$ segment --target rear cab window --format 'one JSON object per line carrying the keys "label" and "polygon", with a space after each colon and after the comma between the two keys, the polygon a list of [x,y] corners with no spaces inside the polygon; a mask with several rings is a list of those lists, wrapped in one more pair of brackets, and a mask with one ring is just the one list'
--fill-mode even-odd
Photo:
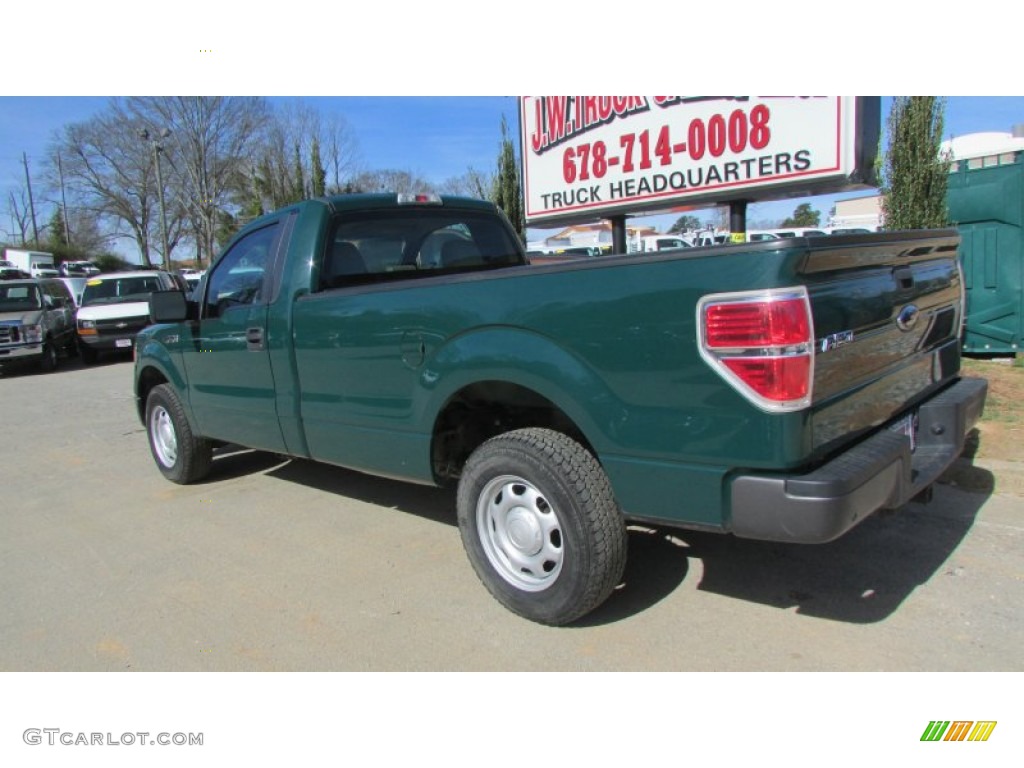
{"label": "rear cab window", "polygon": [[390,210],[339,215],[332,224],[319,275],[319,289],[324,290],[342,287],[497,268],[525,264],[526,260],[514,234],[493,214],[462,210],[398,208]]}

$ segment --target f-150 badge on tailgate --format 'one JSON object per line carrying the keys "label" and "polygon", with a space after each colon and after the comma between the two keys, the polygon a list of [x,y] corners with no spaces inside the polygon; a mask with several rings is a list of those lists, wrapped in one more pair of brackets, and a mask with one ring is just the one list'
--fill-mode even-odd
{"label": "f-150 badge on tailgate", "polygon": [[820,352],[827,352],[854,341],[854,335],[853,331],[842,331],[825,337],[820,341],[819,348]]}

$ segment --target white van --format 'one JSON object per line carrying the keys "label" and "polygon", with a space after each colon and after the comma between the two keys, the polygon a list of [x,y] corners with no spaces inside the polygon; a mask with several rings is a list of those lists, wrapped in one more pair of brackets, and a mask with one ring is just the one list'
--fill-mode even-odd
{"label": "white van", "polygon": [[132,351],[137,333],[149,323],[149,296],[154,292],[184,290],[185,282],[179,284],[171,274],[160,270],[142,270],[101,274],[87,279],[77,317],[77,333],[82,362],[87,365],[94,363],[102,351]]}

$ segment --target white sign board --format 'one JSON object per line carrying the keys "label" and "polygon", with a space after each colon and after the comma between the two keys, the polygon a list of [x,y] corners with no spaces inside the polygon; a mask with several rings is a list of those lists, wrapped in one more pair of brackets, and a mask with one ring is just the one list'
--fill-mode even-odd
{"label": "white sign board", "polygon": [[722,97],[637,96],[609,97],[551,96],[520,98],[520,125],[526,222],[583,220],[685,205],[708,204],[731,200],[761,200],[834,192],[869,185],[879,132],[879,99],[875,97],[791,97],[742,96]]}

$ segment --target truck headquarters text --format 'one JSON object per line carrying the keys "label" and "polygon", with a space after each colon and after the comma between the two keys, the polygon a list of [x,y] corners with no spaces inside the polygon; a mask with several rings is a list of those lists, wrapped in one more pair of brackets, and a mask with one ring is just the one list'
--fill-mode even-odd
{"label": "truck headquarters text", "polygon": [[785,152],[675,171],[670,173],[582,186],[575,189],[541,194],[544,210],[554,210],[581,205],[639,197],[671,191],[706,188],[805,171],[811,166],[811,152],[805,149],[793,153]]}

